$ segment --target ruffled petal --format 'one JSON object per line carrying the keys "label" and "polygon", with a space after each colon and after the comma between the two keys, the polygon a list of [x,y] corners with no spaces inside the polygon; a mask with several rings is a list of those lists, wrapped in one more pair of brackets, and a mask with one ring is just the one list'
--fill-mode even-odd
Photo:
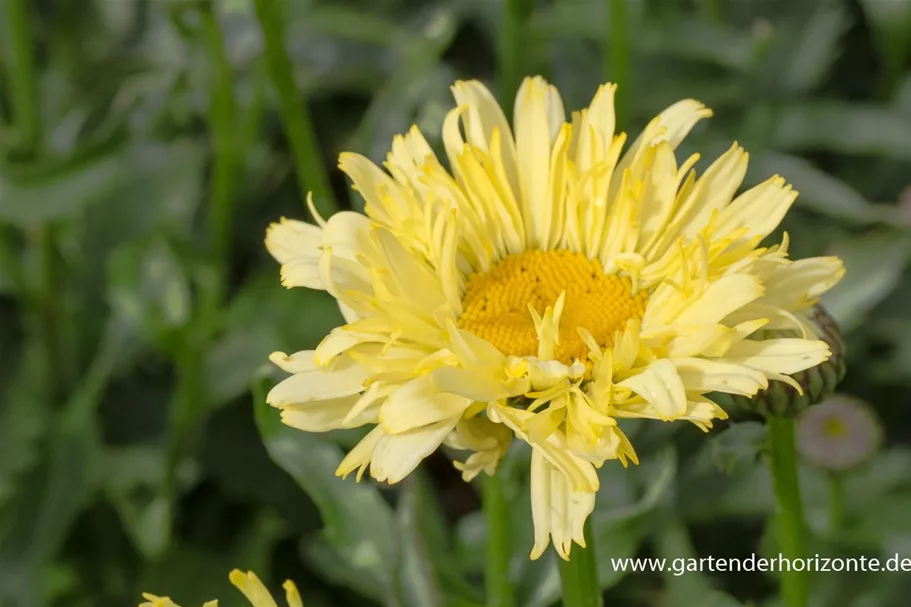
{"label": "ruffled petal", "polygon": [[667,421],[678,418],[686,412],[687,400],[684,385],[674,364],[665,358],[654,362],[641,372],[623,381],[619,385],[630,389],[655,407],[660,419]]}
{"label": "ruffled petal", "polygon": [[595,503],[595,492],[573,490],[569,480],[538,451],[533,451],[531,463],[531,497],[535,542],[530,557],[533,561],[542,555],[552,539],[556,551],[564,560],[568,560],[573,542],[585,548],[584,523],[593,510]]}
{"label": "ruffled petal", "polygon": [[379,423],[387,435],[399,434],[417,429],[462,415],[472,401],[462,396],[440,391],[428,376],[421,376],[403,385],[389,395],[379,412]]}

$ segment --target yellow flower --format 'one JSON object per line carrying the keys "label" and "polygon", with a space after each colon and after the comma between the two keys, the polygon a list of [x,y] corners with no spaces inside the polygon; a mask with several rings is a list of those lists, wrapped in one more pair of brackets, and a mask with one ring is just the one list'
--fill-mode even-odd
{"label": "yellow flower", "polygon": [[[267,395],[287,425],[311,432],[375,425],[339,466],[338,475],[369,472],[376,480],[397,483],[442,444],[474,452],[459,466],[467,480],[482,471],[492,474],[514,434],[533,448],[531,486],[535,538],[532,559],[541,555],[552,538],[559,555],[567,559],[573,541],[583,544],[583,523],[592,510],[599,485],[596,469],[607,460],[638,461],[617,419],[689,420],[705,430],[726,413],[705,395],[714,391],[751,396],[774,380],[798,386],[788,375],[824,362],[831,354],[806,318],[817,299],[837,282],[844,271],[837,257],[788,260],[788,242],[760,248],[760,241],[776,228],[798,194],[778,175],[737,196],[747,168],[747,153],[736,143],[696,178],[697,154],[678,162],[673,151],[698,121],[712,114],[699,102],[684,99],[663,111],[622,155],[626,134],[614,134],[614,85],[601,86],[588,109],[575,113],[567,123],[558,90],[540,78],[526,79],[517,96],[513,131],[490,92],[477,81],[455,83],[456,106],[445,119],[442,138],[450,170],[446,170],[416,127],[394,139],[383,170],[361,155],[342,153],[339,164],[366,202],[366,215],[343,211],[315,225],[285,219],[269,228],[265,244],[281,265],[282,284],[326,290],[337,299],[347,324],[332,331],[314,351],[272,354],[271,360],[291,375]],[[790,331],[787,337],[768,338],[769,331]]]}
{"label": "yellow flower", "polygon": [[[257,576],[251,570],[245,573],[236,569],[230,573],[229,578],[232,584],[242,592],[252,607],[278,607],[275,600],[269,591]],[[138,607],[180,607],[168,597],[160,597],[146,593],[143,593],[144,602]],[[286,592],[286,599],[288,607],[304,607],[299,593],[293,582],[286,580],[283,587]],[[218,607],[218,600],[205,602],[204,607]]]}

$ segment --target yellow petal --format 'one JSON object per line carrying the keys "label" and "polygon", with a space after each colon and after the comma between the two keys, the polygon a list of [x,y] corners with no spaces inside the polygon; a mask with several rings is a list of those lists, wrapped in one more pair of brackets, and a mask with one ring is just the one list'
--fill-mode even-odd
{"label": "yellow petal", "polygon": [[749,396],[754,396],[760,389],[768,388],[768,380],[762,372],[747,366],[720,361],[695,358],[683,358],[672,360],[687,391],[692,391],[702,393],[714,391]]}
{"label": "yellow petal", "polygon": [[286,580],[283,585],[286,592],[286,600],[288,604],[288,607],[303,607],[303,603],[297,588],[291,580]]}
{"label": "yellow petal", "polygon": [[552,538],[554,546],[561,558],[568,561],[573,541],[585,548],[584,529],[584,522],[594,509],[595,501],[595,492],[574,491],[568,479],[538,451],[533,451],[531,465],[531,496],[535,538],[535,542],[530,557],[533,561],[541,556]]}
{"label": "yellow petal", "polygon": [[316,289],[324,289],[320,278],[318,268],[323,230],[316,226],[300,221],[284,219],[280,222],[271,224],[266,233],[266,246],[271,255],[282,264],[281,273],[282,284],[287,287],[304,287]]}
{"label": "yellow petal", "polygon": [[425,375],[405,384],[390,394],[379,410],[379,422],[387,435],[395,435],[461,416],[472,401],[464,397],[443,392]]}
{"label": "yellow petal", "polygon": [[714,233],[714,238],[721,238],[743,227],[748,229],[747,235],[765,237],[777,227],[799,194],[790,187],[781,176],[777,175],[744,192],[719,213]]}
{"label": "yellow petal", "polygon": [[306,222],[282,218],[280,222],[271,224],[267,229],[266,236],[266,247],[270,254],[280,263],[284,264],[298,257],[319,257],[319,246],[322,236],[322,229]]}
{"label": "yellow petal", "polygon": [[665,358],[653,363],[643,371],[621,382],[620,385],[630,389],[641,396],[654,406],[659,413],[660,419],[665,420],[671,420],[677,418],[685,413],[687,401],[684,385],[673,363]]}
{"label": "yellow petal", "polygon": [[319,366],[315,359],[315,350],[304,350],[289,355],[283,352],[274,352],[270,354],[269,358],[271,362],[283,370],[289,373],[298,373],[318,370]]}
{"label": "yellow petal", "polygon": [[353,407],[359,400],[359,395],[284,405],[281,409],[281,419],[284,424],[302,430],[313,432],[323,432],[337,429],[357,427],[377,420],[377,408],[362,410],[359,415],[353,416],[349,415]]}
{"label": "yellow petal", "polygon": [[743,274],[735,274],[724,276],[713,282],[700,294],[699,298],[690,305],[676,318],[676,322],[682,324],[697,324],[701,325],[719,322],[730,313],[762,296],[764,292],[763,284],[755,277]]}
{"label": "yellow petal", "polygon": [[373,451],[370,472],[376,480],[392,484],[397,483],[414,470],[421,461],[440,446],[446,437],[453,429],[459,421],[461,414],[422,428],[394,435],[383,434],[378,440]]}
{"label": "yellow petal", "polygon": [[229,578],[232,584],[240,590],[248,600],[252,607],[278,607],[274,599],[271,594],[256,575],[251,571],[244,573],[236,569],[230,573]]}
{"label": "yellow petal", "polygon": [[815,366],[827,360],[831,354],[829,347],[825,342],[818,340],[810,340],[794,338],[779,338],[759,341],[749,340],[743,340],[733,345],[724,356],[724,360],[737,364],[744,365],[770,373],[779,374],[792,374]]}
{"label": "yellow petal", "polygon": [[529,246],[541,246],[548,238],[545,218],[549,213],[547,206],[547,196],[550,171],[551,141],[557,134],[564,120],[562,103],[554,88],[541,78],[526,78],[517,94],[515,114],[515,131],[523,215]]}
{"label": "yellow petal", "polygon": [[346,456],[339,465],[335,473],[339,477],[346,478],[353,470],[358,469],[357,480],[359,483],[366,468],[369,464],[377,443],[384,435],[382,428],[377,426],[358,442],[355,446]]}
{"label": "yellow petal", "polygon": [[267,402],[273,406],[280,407],[287,404],[307,402],[313,400],[322,400],[349,396],[360,393],[364,388],[363,384],[367,377],[365,370],[349,359],[345,358],[331,368],[318,368],[300,372],[282,381],[270,390],[267,396]]}

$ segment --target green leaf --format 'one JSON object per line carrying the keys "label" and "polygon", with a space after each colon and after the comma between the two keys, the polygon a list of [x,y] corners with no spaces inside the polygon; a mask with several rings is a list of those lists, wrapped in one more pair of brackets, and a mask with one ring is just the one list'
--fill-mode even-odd
{"label": "green leaf", "polygon": [[191,300],[189,283],[181,263],[168,243],[161,239],[150,242],[128,242],[117,249],[110,258],[108,269],[109,299],[116,313],[142,329],[151,341],[160,341],[170,333],[186,324],[190,316]]}
{"label": "green leaf", "polygon": [[711,444],[703,439],[701,447],[680,469],[680,477],[676,485],[675,512],[687,521],[697,523],[708,523],[722,517],[740,517],[761,518],[769,516],[773,511],[774,503],[768,467],[758,460],[750,467],[745,460],[737,474],[729,475],[718,468]]}
{"label": "green leaf", "polygon": [[757,42],[751,33],[725,24],[716,24],[694,19],[681,19],[668,24],[654,25],[647,24],[640,43],[643,51],[659,54],[659,56],[698,61],[740,71],[746,71],[752,63],[756,50]]}
{"label": "green leaf", "polygon": [[206,425],[199,455],[200,473],[206,478],[217,483],[227,497],[274,511],[284,519],[290,531],[308,533],[320,528],[319,514],[314,504],[308,500],[301,500],[301,490],[291,477],[270,459],[256,426],[249,401],[245,399],[213,413]]}
{"label": "green leaf", "polygon": [[896,110],[900,112],[906,119],[911,120],[911,76],[907,76],[902,81],[898,87],[893,104]]}
{"label": "green leaf", "polygon": [[881,55],[884,61],[891,69],[900,70],[907,62],[908,52],[911,41],[911,0],[860,0],[860,4],[875,33],[875,37]]}
{"label": "green leaf", "polygon": [[439,550],[438,546],[429,545],[421,535],[419,521],[421,504],[417,479],[410,476],[405,482],[404,490],[401,495],[398,507],[397,524],[399,541],[398,554],[395,571],[396,587],[403,607],[442,607],[443,602],[431,556],[431,550]]}
{"label": "green leaf", "polygon": [[665,587],[661,605],[665,607],[676,607],[680,605],[691,605],[695,607],[741,607],[740,603],[728,595],[714,589],[709,578],[700,571],[688,570],[681,571],[680,566],[694,563],[698,557],[692,545],[688,530],[672,510],[665,513],[666,520],[655,540],[655,547],[658,557],[663,559],[671,567],[662,572]]}
{"label": "green leaf", "polygon": [[430,84],[444,79],[433,76],[442,74],[438,63],[440,58],[452,42],[457,31],[458,22],[452,9],[441,6],[430,12],[416,28],[421,34],[412,37],[399,65],[380,90],[375,93],[370,105],[356,131],[347,143],[347,149],[360,150],[371,158],[378,158],[386,154],[392,135],[405,131],[412,121],[416,106],[426,102]]}
{"label": "green leaf", "polygon": [[19,353],[19,365],[13,380],[3,394],[3,398],[0,404],[0,508],[15,496],[18,484],[26,473],[37,465],[41,456],[41,439],[45,436],[51,412],[49,405],[35,389],[44,376],[44,359],[40,350],[34,347],[26,347],[25,352]]}
{"label": "green leaf", "polygon": [[709,438],[709,444],[712,456],[719,468],[727,474],[733,474],[747,466],[751,466],[758,460],[766,443],[767,429],[765,425],[759,422],[747,421],[733,424],[722,432]]}
{"label": "green leaf", "polygon": [[893,206],[874,204],[865,199],[861,194],[843,182],[817,168],[809,162],[795,156],[768,151],[755,154],[751,157],[747,183],[755,185],[778,173],[791,183],[799,193],[796,204],[826,216],[862,225],[866,225],[880,222],[897,225],[900,221]]}
{"label": "green leaf", "polygon": [[232,300],[226,319],[227,330],[207,348],[204,371],[206,390],[212,406],[219,406],[241,395],[248,389],[252,379],[259,374],[272,372],[276,369],[268,360],[269,354],[277,350],[296,351],[315,347],[333,328],[344,323],[335,300],[326,293],[302,288],[289,290],[281,286],[279,279],[279,268],[276,264],[269,269],[249,279]]}
{"label": "green leaf", "polygon": [[17,175],[8,167],[0,167],[0,220],[24,227],[35,227],[44,223],[76,215],[87,206],[103,199],[123,182],[127,173],[123,157],[116,151],[104,150],[98,153],[77,156],[60,165],[37,171],[30,175]]}
{"label": "green leaf", "polygon": [[833,101],[828,101],[781,107],[774,128],[770,136],[771,145],[782,150],[825,151],[843,155],[874,156],[906,160],[911,159],[911,121],[890,108]]}
{"label": "green leaf", "polygon": [[281,424],[277,411],[268,406],[261,392],[255,396],[256,420],[269,456],[291,476],[318,506],[324,523],[322,540],[305,544],[305,553],[311,566],[333,581],[347,585],[372,598],[379,600],[387,596],[390,590],[389,567],[395,562],[396,550],[395,516],[376,488],[368,483],[359,484],[353,479],[341,480],[334,474],[343,457],[342,450],[323,435],[300,431]]}
{"label": "green leaf", "polygon": [[289,29],[300,29],[310,34],[326,35],[357,42],[395,48],[401,48],[414,35],[412,30],[393,19],[388,18],[379,13],[366,10],[362,7],[346,6],[342,4],[335,5],[317,4],[302,12],[299,25],[294,18],[290,19]]}
{"label": "green leaf", "polygon": [[[136,446],[107,449],[103,456],[102,467],[106,496],[119,515],[126,531],[139,551],[148,559],[159,559],[168,547],[171,537],[172,505],[160,489],[165,478],[165,452],[160,446]],[[181,487],[188,487],[195,481],[196,471],[190,466],[182,466],[178,471],[178,482]]]}
{"label": "green leaf", "polygon": [[869,234],[841,241],[835,244],[832,252],[844,261],[846,271],[844,278],[821,299],[828,312],[838,323],[842,331],[848,331],[856,327],[871,310],[894,290],[911,257],[911,235],[904,233],[881,232]]}
{"label": "green leaf", "polygon": [[778,39],[783,41],[789,48],[782,55],[782,64],[783,72],[780,77],[780,86],[791,92],[804,92],[812,90],[822,85],[827,74],[839,55],[841,37],[849,29],[851,22],[846,10],[841,3],[829,0],[819,2],[813,14],[807,19],[799,19],[793,36],[788,32],[779,32]]}

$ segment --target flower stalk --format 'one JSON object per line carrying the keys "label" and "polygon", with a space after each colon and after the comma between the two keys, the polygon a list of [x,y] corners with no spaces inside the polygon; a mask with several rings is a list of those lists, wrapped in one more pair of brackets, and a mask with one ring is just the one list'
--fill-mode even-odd
{"label": "flower stalk", "polygon": [[603,607],[603,601],[598,580],[598,573],[595,547],[591,529],[591,518],[589,517],[584,526],[584,532],[586,548],[574,544],[568,561],[560,560],[559,565],[563,596],[563,607]]}
{"label": "flower stalk", "polygon": [[[499,92],[502,99],[513,99],[528,68],[527,60],[528,48],[527,22],[534,4],[528,0],[506,0],[503,26],[499,40]],[[509,119],[511,117],[512,107],[506,104],[503,109]]]}
{"label": "flower stalk", "polygon": [[213,70],[211,80],[209,118],[213,155],[213,166],[209,205],[211,254],[217,265],[217,280],[208,303],[213,308],[217,308],[224,293],[227,275],[237,177],[239,170],[239,152],[234,133],[236,126],[237,111],[232,73],[225,51],[225,39],[214,10],[209,4],[201,12],[202,31],[207,53]]}
{"label": "flower stalk", "polygon": [[628,27],[626,13],[626,0],[609,0],[609,22],[608,26],[609,38],[604,46],[605,55],[604,64],[607,80],[619,85],[614,102],[617,124],[622,126],[626,115],[625,100],[628,87],[629,57]]}
{"label": "flower stalk", "polygon": [[[792,417],[771,415],[767,418],[771,456],[771,469],[778,510],[777,528],[781,552],[784,557],[790,560],[805,558],[805,533],[802,501],[800,492],[795,441],[795,423]],[[792,569],[781,573],[781,591],[786,607],[806,607],[808,592],[808,578],[805,570],[797,571]]]}
{"label": "flower stalk", "polygon": [[841,528],[844,517],[844,505],[845,495],[843,475],[840,472],[834,471],[829,474],[829,533],[835,535]]}
{"label": "flower stalk", "polygon": [[503,486],[502,473],[483,477],[483,493],[482,504],[487,526],[486,566],[485,577],[488,607],[512,607],[514,603],[514,588],[509,576],[509,568],[511,553],[509,509]]}
{"label": "flower stalk", "polygon": [[285,46],[285,34],[280,3],[276,0],[254,0],[254,6],[263,34],[265,55],[269,76],[277,96],[284,125],[295,163],[295,172],[302,198],[306,199],[308,192],[312,192],[316,209],[325,217],[332,215],[338,207],[332,192],[329,177],[322,160],[322,155],[313,124],[307,109],[307,102],[295,83],[293,67]]}
{"label": "flower stalk", "polygon": [[32,37],[28,9],[30,3],[25,0],[5,0],[3,4],[5,8],[6,32],[8,43],[9,70],[11,102],[19,146],[29,154],[33,154],[40,138],[40,125],[39,106],[37,102],[37,80],[35,76],[34,58],[32,51]]}

